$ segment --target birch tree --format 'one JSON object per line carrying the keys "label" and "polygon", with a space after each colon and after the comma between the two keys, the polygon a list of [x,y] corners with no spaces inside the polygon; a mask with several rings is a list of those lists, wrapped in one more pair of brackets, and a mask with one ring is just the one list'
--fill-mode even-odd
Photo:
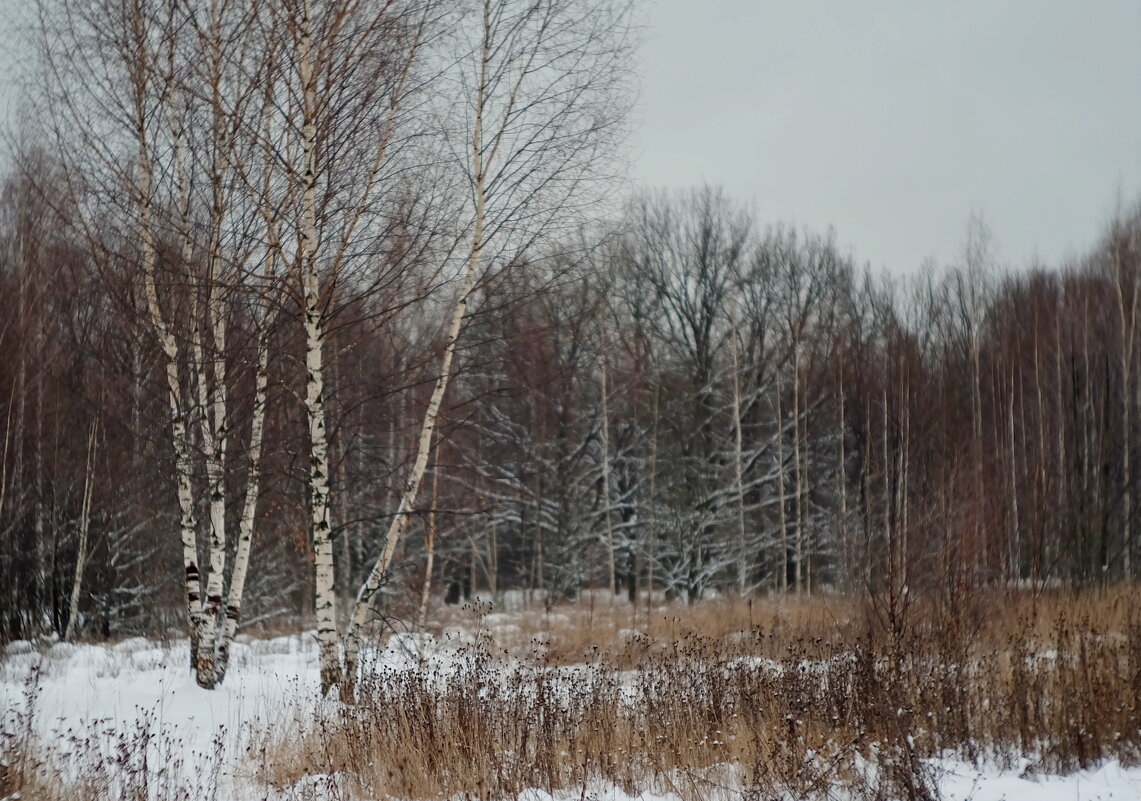
{"label": "birch tree", "polygon": [[[350,698],[355,685],[363,627],[368,621],[372,600],[386,579],[398,543],[414,512],[441,406],[452,372],[458,339],[479,276],[489,256],[508,257],[538,239],[580,222],[586,209],[599,197],[596,182],[611,170],[615,137],[621,133],[628,101],[624,91],[628,71],[630,6],[621,2],[554,0],[484,0],[459,26],[459,56],[454,77],[459,108],[466,114],[454,143],[455,161],[468,186],[470,223],[457,296],[447,326],[439,372],[421,424],[416,455],[380,553],[359,590],[345,637],[345,654],[340,676],[341,693]],[[322,658],[323,691],[336,682],[331,649],[325,649]]]}
{"label": "birch tree", "polygon": [[62,638],[65,642],[70,639],[79,615],[79,604],[89,549],[89,535],[91,516],[91,508],[94,485],[94,465],[97,447],[98,419],[91,423],[88,438],[85,472],[80,514],[77,551],[73,580],[69,600],[67,621]]}
{"label": "birch tree", "polygon": [[341,673],[337,625],[326,386],[326,339],[335,314],[337,287],[355,285],[354,294],[383,291],[389,303],[400,304],[407,285],[418,281],[403,259],[363,259],[359,254],[389,251],[395,196],[409,188],[398,176],[415,165],[410,146],[409,115],[426,87],[422,58],[428,41],[438,35],[439,3],[377,4],[362,2],[328,4],[302,0],[273,6],[270,27],[282,43],[283,120],[271,130],[273,152],[283,167],[277,186],[280,200],[262,199],[268,206],[286,208],[293,238],[286,251],[296,283],[293,295],[304,331],[305,407],[309,446],[309,531],[314,557],[315,604],[323,691],[338,683]]}
{"label": "birch tree", "polygon": [[[137,296],[149,335],[158,348],[164,380],[187,614],[191,638],[191,666],[200,685],[210,689],[224,678],[250,554],[248,543],[257,501],[261,427],[264,420],[267,359],[260,352],[251,360],[256,375],[243,511],[234,562],[228,565],[234,515],[227,512],[227,449],[232,437],[231,362],[240,357],[227,338],[241,297],[251,289],[249,279],[264,264],[260,218],[244,200],[236,166],[251,156],[250,123],[256,121],[266,52],[254,5],[216,2],[200,6],[138,0],[109,0],[83,9],[41,7],[42,50],[53,78],[49,90],[58,110],[50,123],[68,167],[82,236],[106,269],[126,256],[138,262]],[[106,234],[107,202],[113,202],[122,239],[109,244]],[[201,487],[209,502],[208,529],[200,531],[195,508]],[[199,485],[197,440],[201,440],[205,482]],[[254,315],[264,331],[253,338],[263,342],[266,315]]]}

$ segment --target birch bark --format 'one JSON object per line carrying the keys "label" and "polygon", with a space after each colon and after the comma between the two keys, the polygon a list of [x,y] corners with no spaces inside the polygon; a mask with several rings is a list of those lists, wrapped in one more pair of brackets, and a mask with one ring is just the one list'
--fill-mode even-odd
{"label": "birch bark", "polygon": [[79,533],[75,571],[70,596],[67,622],[63,635],[63,641],[69,641],[75,629],[79,611],[79,604],[88,553],[88,540],[94,480],[94,464],[98,425],[97,421],[93,421],[91,425],[88,440],[84,488],[81,506]]}
{"label": "birch bark", "polygon": [[309,484],[311,536],[314,554],[315,606],[322,692],[326,693],[340,678],[340,660],[337,634],[334,563],[329,514],[329,466],[324,389],[323,343],[325,335],[320,304],[320,291],[317,259],[316,184],[316,124],[317,102],[312,45],[311,1],[304,0],[299,27],[299,42],[297,56],[302,103],[301,178],[302,199],[300,239],[301,243],[300,261],[305,339],[306,390],[305,403],[310,444]]}
{"label": "birch bark", "polygon": [[421,595],[417,621],[417,626],[420,630],[424,630],[427,613],[434,563],[436,532],[437,534],[436,513],[438,501],[439,479],[440,472],[439,459],[440,446],[436,445],[435,460],[432,478],[430,506],[427,517],[425,535],[426,560],[424,578],[421,589]]}

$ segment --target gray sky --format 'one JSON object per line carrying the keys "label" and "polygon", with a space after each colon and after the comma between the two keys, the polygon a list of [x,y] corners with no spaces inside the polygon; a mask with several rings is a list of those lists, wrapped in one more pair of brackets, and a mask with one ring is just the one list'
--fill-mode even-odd
{"label": "gray sky", "polygon": [[[834,225],[839,241],[858,258],[898,273],[913,271],[929,256],[948,264],[961,250],[969,214],[980,212],[994,231],[1000,256],[1015,267],[1037,256],[1051,263],[1090,247],[1113,208],[1119,191],[1127,202],[1141,197],[1141,0],[861,0],[646,0],[647,31],[641,55],[642,91],[632,136],[633,179],[653,187],[689,187],[708,181],[755,205],[760,220],[790,222],[819,230]],[[13,119],[7,80],[19,59],[10,48],[0,47],[0,116]],[[0,41],[7,41],[26,5],[19,0],[0,0]]]}
{"label": "gray sky", "polygon": [[684,187],[706,182],[724,186],[731,195],[754,203],[760,220],[792,222],[818,230],[833,224],[839,240],[858,258],[897,273],[914,271],[928,255],[945,264],[960,254],[970,213],[980,212],[993,230],[1000,258],[1017,267],[1036,255],[1052,264],[1091,245],[1114,208],[1118,191],[1129,202],[1141,194],[1141,0],[963,0],[937,3],[919,0],[648,0],[641,99],[632,142],[636,181],[655,186]]}

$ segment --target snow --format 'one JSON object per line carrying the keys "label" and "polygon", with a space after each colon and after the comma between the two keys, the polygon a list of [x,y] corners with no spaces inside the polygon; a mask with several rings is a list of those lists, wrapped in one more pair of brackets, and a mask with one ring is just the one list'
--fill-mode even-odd
{"label": "snow", "polygon": [[[293,725],[316,712],[319,704],[337,703],[319,699],[316,640],[310,634],[265,640],[242,639],[234,644],[230,673],[221,689],[206,691],[196,686],[188,670],[188,647],[186,641],[158,642],[136,638],[108,646],[58,643],[40,648],[29,643],[11,643],[0,658],[0,704],[4,729],[10,733],[33,698],[33,729],[54,748],[62,771],[95,753],[113,753],[117,744],[134,741],[143,732],[149,737],[148,760],[164,766],[163,781],[171,787],[187,788],[193,797],[210,797],[211,782],[217,782],[221,801],[242,801],[254,798],[340,798],[337,777],[311,775],[286,795],[255,784],[242,764],[245,733],[258,727]],[[1141,768],[1108,762],[1094,769],[1063,776],[1027,774],[1026,763],[1009,770],[972,766],[951,758],[930,763],[943,799],[947,801],[1090,801],[1141,798]],[[472,639],[470,631],[458,630],[439,638],[418,634],[392,636],[383,649],[365,654],[365,662],[397,670],[456,667],[468,652],[461,646]],[[605,801],[626,801],[633,798],[614,786],[589,781],[587,787],[553,795],[535,789],[521,795],[519,801],[564,801],[585,796]],[[496,639],[513,633],[514,624],[505,618],[489,628]],[[219,768],[218,776],[190,769],[202,755]],[[676,796],[642,792],[633,797],[644,801],[676,801]]]}
{"label": "snow", "polygon": [[1125,768],[1116,762],[1109,762],[1094,770],[1082,771],[1067,776],[1041,776],[1025,777],[1018,771],[981,771],[961,763],[950,761],[938,764],[939,787],[944,801],[1079,801],[1104,801],[1110,799],[1129,801],[1141,798],[1141,767]]}

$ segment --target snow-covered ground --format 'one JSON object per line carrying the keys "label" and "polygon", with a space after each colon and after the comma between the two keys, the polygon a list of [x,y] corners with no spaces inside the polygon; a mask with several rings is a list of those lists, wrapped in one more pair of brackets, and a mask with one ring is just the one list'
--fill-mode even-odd
{"label": "snow-covered ground", "polygon": [[[173,797],[182,788],[192,797],[228,799],[336,797],[328,777],[317,776],[288,792],[273,791],[255,781],[245,749],[248,733],[268,726],[293,727],[316,711],[319,701],[316,644],[312,635],[236,642],[230,674],[221,689],[206,692],[197,687],[189,673],[186,641],[160,643],[136,638],[108,646],[59,644],[37,649],[28,643],[12,643],[0,658],[0,702],[6,734],[16,737],[27,718],[61,772],[76,771],[99,755],[117,770],[139,769],[127,744],[147,742],[147,791],[155,798]],[[988,801],[1030,799],[1037,801],[1080,801],[1141,799],[1141,769],[1110,763],[1068,776],[1023,776],[1021,771],[978,768],[953,760],[942,760],[931,765],[943,798],[949,801]],[[393,669],[418,669],[425,657],[438,668],[465,658],[458,638],[437,639],[404,637],[394,638],[371,658]],[[616,788],[596,784],[587,787],[589,797],[622,801],[631,797]],[[544,801],[553,797],[539,790],[524,794],[525,801]],[[635,797],[648,800],[674,798],[645,793]],[[582,789],[565,793],[565,798],[582,798]]]}

